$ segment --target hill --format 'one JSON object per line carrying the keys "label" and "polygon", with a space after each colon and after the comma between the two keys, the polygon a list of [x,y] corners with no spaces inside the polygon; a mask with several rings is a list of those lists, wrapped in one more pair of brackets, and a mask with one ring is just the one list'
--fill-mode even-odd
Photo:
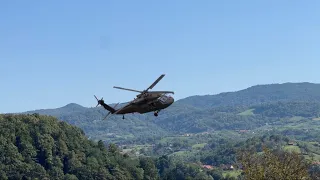
{"label": "hill", "polygon": [[[187,133],[197,133],[222,130],[239,130],[243,129],[247,130],[262,129],[276,129],[285,130],[280,128],[284,125],[291,125],[290,128],[296,127],[300,127],[304,128],[309,126],[318,127],[320,121],[314,121],[318,118],[320,98],[320,84],[306,83],[285,83],[283,84],[257,85],[240,91],[221,93],[216,95],[194,96],[179,100],[165,110],[160,112],[159,117],[154,117],[152,113],[141,115],[127,115],[125,120],[122,120],[120,116],[112,116],[105,121],[101,121],[107,112],[100,107],[96,108],[86,108],[73,103],[57,109],[30,111],[26,113],[35,113],[52,115],[62,120],[79,127],[91,138],[98,140],[100,139],[108,141],[127,144],[146,143],[153,143],[156,139],[160,139],[165,136],[177,135]],[[301,121],[291,121],[294,116],[299,116]]]}
{"label": "hill", "polygon": [[143,179],[144,176],[151,176],[147,171],[143,171],[141,164],[137,160],[133,160],[120,154],[117,148],[112,144],[107,149],[100,140],[98,143],[88,140],[81,129],[70,125],[51,116],[40,116],[35,114],[33,115],[0,115],[0,151],[1,155],[0,164],[0,173],[1,179],[44,179],[48,178],[53,179]]}
{"label": "hill", "polygon": [[140,180],[151,179],[200,179],[209,180],[213,178],[208,172],[202,172],[199,166],[175,161],[165,156],[158,158],[152,158],[143,156],[134,158],[122,153],[116,145],[110,143],[107,148],[102,141],[95,142],[87,139],[81,129],[58,120],[52,116],[46,116],[37,114],[23,115],[16,115],[0,114],[0,178],[5,180],[8,179],[62,179],[66,180],[89,179],[131,180],[134,179]]}
{"label": "hill", "polygon": [[107,120],[101,120],[106,116],[107,112],[101,107],[93,108],[87,108],[77,104],[72,103],[63,107],[55,109],[44,109],[26,112],[22,114],[31,114],[36,113],[44,115],[50,115],[54,116],[58,119],[81,128],[86,134],[89,139],[99,140],[103,140],[107,142],[124,143],[135,143],[138,141],[141,143],[152,141],[156,138],[159,138],[170,133],[165,130],[160,128],[155,124],[152,121],[151,117],[135,114],[137,115],[127,115],[125,121],[119,116],[109,116]]}
{"label": "hill", "polygon": [[[14,140],[19,135],[14,128],[26,126],[30,133],[23,133],[34,138],[34,134],[40,135],[44,132],[52,132],[53,140],[43,140],[43,142],[57,142],[57,135],[62,133],[62,137],[69,136],[65,141],[75,141],[77,145],[70,146],[69,150],[75,152],[80,160],[75,161],[75,165],[80,161],[82,165],[74,171],[56,170],[55,174],[62,174],[67,179],[75,176],[80,177],[97,175],[98,168],[90,174],[88,169],[96,162],[101,166],[108,167],[102,176],[116,176],[114,169],[122,167],[118,175],[124,178],[136,176],[143,177],[147,175],[139,168],[146,169],[146,164],[149,164],[151,169],[150,173],[156,171],[154,165],[158,168],[160,177],[165,179],[171,176],[181,176],[181,168],[187,177],[205,179],[211,176],[215,179],[221,179],[229,173],[236,176],[242,172],[238,170],[234,171],[225,170],[225,167],[231,164],[237,164],[236,151],[240,148],[257,147],[261,153],[261,147],[265,145],[272,149],[291,150],[297,150],[304,157],[313,161],[319,161],[320,155],[319,149],[320,131],[320,123],[319,119],[320,103],[318,99],[320,92],[316,92],[319,85],[308,83],[287,83],[283,84],[255,86],[235,92],[223,93],[217,95],[195,96],[180,100],[165,110],[161,111],[159,117],[154,117],[152,113],[141,115],[127,115],[124,121],[121,116],[112,116],[104,121],[100,120],[108,113],[100,107],[94,108],[87,108],[74,103],[55,109],[44,109],[26,112],[17,116],[12,116],[4,122],[12,122],[12,119],[32,119],[26,121],[25,125],[13,124],[9,126],[3,125],[4,129],[1,134],[15,133],[9,136]],[[92,150],[97,148],[101,149],[103,145],[102,141],[111,146],[105,150],[107,154],[104,160],[108,165],[101,164],[98,150]],[[42,177],[51,176],[53,172],[44,167],[48,166],[44,162],[55,162],[48,159],[41,162],[34,161],[45,168]],[[202,164],[207,164],[219,167],[217,171],[202,171]],[[69,124],[79,126],[69,129],[55,130],[61,128],[55,124]],[[140,160],[144,156],[150,156],[156,159]],[[47,116],[41,116],[32,113],[55,116],[60,120]],[[95,159],[89,162],[87,157],[93,154]],[[58,147],[54,152],[59,151],[59,146],[52,146],[46,145],[45,148]],[[84,139],[83,141],[73,140],[73,136]],[[8,167],[0,173],[7,175]],[[223,99],[221,95],[227,97],[224,102],[218,99]],[[96,141],[88,141],[84,135]],[[33,123],[33,119],[37,122],[42,122],[38,125]],[[118,150],[112,143],[120,145]],[[137,157],[139,161],[126,157]],[[289,145],[292,140],[297,145]],[[312,172],[318,172],[317,167]],[[121,156],[119,151],[126,154]],[[108,164],[112,161],[112,168]],[[233,101],[231,97],[236,97]]]}
{"label": "hill", "polygon": [[[296,116],[301,116],[304,118],[316,118],[318,117],[320,98],[320,84],[306,83],[284,83],[282,84],[259,85],[250,87],[246,89],[234,92],[228,92],[215,95],[193,96],[178,101],[176,105],[182,106],[187,105],[195,109],[191,111],[176,111],[169,117],[160,115],[155,122],[162,128],[172,132],[187,133],[196,133],[226,129],[226,130],[253,129],[263,126],[267,123],[271,123],[279,122],[279,118],[282,118]],[[169,108],[167,112],[173,108]]]}
{"label": "hill", "polygon": [[194,107],[209,108],[220,106],[249,106],[264,103],[269,103],[279,101],[301,101],[316,102],[320,102],[320,84],[304,82],[305,83],[290,83],[276,84],[258,85],[250,87],[249,88],[234,92],[226,92],[215,95],[193,96],[180,100],[180,103],[184,104],[188,104],[194,106]]}

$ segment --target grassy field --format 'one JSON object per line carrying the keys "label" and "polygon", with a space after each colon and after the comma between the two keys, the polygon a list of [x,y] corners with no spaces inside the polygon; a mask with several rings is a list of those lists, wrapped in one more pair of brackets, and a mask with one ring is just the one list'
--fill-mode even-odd
{"label": "grassy field", "polygon": [[[313,145],[314,144],[318,143],[316,142],[309,142],[310,145],[308,149],[311,150],[311,152],[309,154],[311,153],[312,155],[305,155],[303,156],[307,159],[311,159],[311,158],[313,155],[313,160],[316,161],[320,161],[320,152],[318,152],[316,148],[315,150]],[[294,151],[300,153],[301,153],[301,149],[297,146],[293,145],[287,145],[283,147],[284,150],[291,151],[291,152]],[[310,149],[310,146],[314,148],[312,148]]]}
{"label": "grassy field", "polygon": [[187,154],[186,153],[186,151],[179,151],[175,152],[169,155],[178,155],[179,156]]}
{"label": "grassy field", "polygon": [[316,145],[320,145],[320,143],[318,142],[312,141],[314,142],[309,142],[310,144],[315,146]]}
{"label": "grassy field", "polygon": [[[313,161],[320,161],[320,155],[313,153]],[[309,160],[312,160],[312,157],[309,155],[304,155],[305,158]]]}
{"label": "grassy field", "polygon": [[298,116],[293,116],[295,117],[291,117],[289,120],[290,122],[294,122],[299,121],[305,118]]}
{"label": "grassy field", "polygon": [[293,151],[300,153],[301,153],[301,151],[299,147],[294,145],[287,145],[283,147],[283,150],[294,152]]}
{"label": "grassy field", "polygon": [[128,146],[122,149],[122,152],[125,153],[131,153],[138,152],[142,149],[147,148],[145,149],[149,148],[153,147],[152,146],[148,144],[144,144],[146,145],[140,145]]}
{"label": "grassy field", "polygon": [[253,110],[255,109],[249,109],[245,111],[238,114],[239,115],[243,115],[247,116],[250,115],[254,115]]}
{"label": "grassy field", "polygon": [[228,171],[223,171],[223,175],[224,179],[228,174],[231,178],[232,177],[238,178],[236,177],[240,175],[242,171],[240,170],[230,170]]}
{"label": "grassy field", "polygon": [[204,148],[204,146],[208,143],[203,143],[199,144],[195,144],[191,147],[194,149],[200,149]]}
{"label": "grassy field", "polygon": [[318,154],[313,153],[314,157],[315,162],[316,161],[320,161],[320,155]]}
{"label": "grassy field", "polygon": [[191,138],[189,137],[184,136],[186,137],[183,136],[173,136],[171,137],[166,137],[161,139],[160,142],[163,143],[169,142],[175,139],[183,140],[187,140]]}

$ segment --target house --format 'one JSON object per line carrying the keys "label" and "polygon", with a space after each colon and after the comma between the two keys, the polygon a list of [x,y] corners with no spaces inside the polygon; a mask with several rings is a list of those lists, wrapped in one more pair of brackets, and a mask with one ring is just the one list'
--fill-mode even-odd
{"label": "house", "polygon": [[233,170],[234,168],[234,166],[232,165],[228,165],[222,164],[220,167],[224,170]]}
{"label": "house", "polygon": [[292,141],[288,142],[288,145],[294,145],[296,144]]}
{"label": "house", "polygon": [[202,167],[206,169],[211,169],[209,170],[213,169],[213,166],[209,165],[202,165]]}
{"label": "house", "polygon": [[315,161],[311,163],[314,165],[320,165],[320,161]]}

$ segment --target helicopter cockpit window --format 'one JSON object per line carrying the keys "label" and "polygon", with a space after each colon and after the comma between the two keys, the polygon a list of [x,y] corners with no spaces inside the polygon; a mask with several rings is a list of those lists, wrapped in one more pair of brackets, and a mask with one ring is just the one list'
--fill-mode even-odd
{"label": "helicopter cockpit window", "polygon": [[165,102],[167,101],[168,97],[164,95],[165,96],[161,96],[159,99],[160,101],[164,103]]}

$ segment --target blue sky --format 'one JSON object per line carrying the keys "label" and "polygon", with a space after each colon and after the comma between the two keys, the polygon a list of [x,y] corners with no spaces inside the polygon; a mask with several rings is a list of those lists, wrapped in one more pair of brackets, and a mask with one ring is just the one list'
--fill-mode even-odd
{"label": "blue sky", "polygon": [[293,82],[319,82],[320,72],[320,35],[320,1],[277,0],[261,1],[254,0],[232,1],[222,1],[204,0],[200,1],[180,0],[149,1],[145,0],[130,1],[106,0],[86,1],[82,0],[54,1],[0,1],[0,78],[2,86],[0,92],[0,113],[9,112],[18,112],[36,109],[60,107],[73,102],[88,107],[97,105],[93,95],[104,98],[107,103],[125,102],[135,97],[136,93],[114,89],[113,85],[142,90],[146,88],[162,73],[167,74],[153,90],[175,90],[174,98],[179,99],[193,95],[216,94],[222,92],[239,90],[258,84]]}

